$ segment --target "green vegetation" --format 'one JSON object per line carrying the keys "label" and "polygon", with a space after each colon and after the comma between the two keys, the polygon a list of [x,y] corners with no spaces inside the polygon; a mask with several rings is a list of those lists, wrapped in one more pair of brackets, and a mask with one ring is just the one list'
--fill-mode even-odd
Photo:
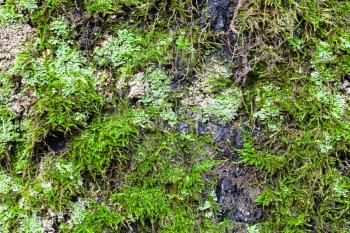
{"label": "green vegetation", "polygon": [[[261,127],[264,134],[269,135],[269,139],[262,144],[255,137],[254,142],[246,143],[241,153],[246,164],[253,165],[265,172],[266,189],[256,201],[270,210],[269,219],[260,226],[263,232],[311,232],[314,228],[321,232],[347,232],[349,228],[350,180],[347,172],[343,167],[348,156],[349,140],[349,97],[339,88],[349,73],[349,49],[346,49],[349,40],[346,22],[349,18],[350,4],[345,1],[329,1],[320,3],[316,1],[252,1],[250,12],[243,8],[237,17],[238,25],[245,25],[241,32],[257,34],[261,41],[258,47],[251,50],[250,56],[256,61],[253,65],[257,76],[261,81],[247,93],[247,106],[252,113],[251,118],[254,125]],[[271,44],[272,39],[278,42]],[[256,14],[253,18],[248,14]],[[268,56],[262,54],[267,52]]]}
{"label": "green vegetation", "polygon": [[237,115],[238,109],[241,107],[242,97],[241,91],[237,88],[232,88],[221,94],[212,99],[209,99],[208,104],[202,108],[204,115],[204,119],[205,119],[211,116],[215,117],[219,122],[226,124],[232,121]]}
{"label": "green vegetation", "polygon": [[[43,232],[55,229],[60,232],[156,232],[226,232],[237,227],[231,216],[221,216],[217,190],[218,179],[210,171],[223,163],[254,167],[263,191],[255,201],[265,211],[259,222],[244,223],[244,231],[253,232],[348,232],[350,228],[350,126],[349,89],[345,88],[350,72],[350,3],[345,0],[260,0],[240,1],[232,13],[228,32],[214,32],[200,24],[203,9],[191,1],[118,0],[70,1],[0,0],[0,28],[18,24],[29,24],[34,27],[37,39],[31,39],[12,67],[0,71],[0,232]],[[223,151],[210,134],[202,136],[197,133],[197,124],[246,125],[247,131],[243,148],[237,150],[240,160],[219,160],[217,154]],[[215,51],[231,50],[224,59],[215,58]],[[226,41],[230,36],[235,37],[233,45]],[[82,42],[92,46],[83,47]]]}
{"label": "green vegetation", "polygon": [[90,171],[92,175],[105,173],[107,168],[110,167],[111,160],[114,158],[120,163],[125,163],[128,159],[128,149],[133,139],[137,138],[138,130],[136,126],[132,124],[130,113],[125,114],[121,114],[103,119],[99,119],[99,121],[92,124],[80,135],[74,140],[72,151],[70,154],[72,159],[78,163],[82,170]]}

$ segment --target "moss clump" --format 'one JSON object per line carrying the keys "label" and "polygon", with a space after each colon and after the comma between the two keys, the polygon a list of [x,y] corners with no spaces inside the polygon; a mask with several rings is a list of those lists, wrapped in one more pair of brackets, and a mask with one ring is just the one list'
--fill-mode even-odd
{"label": "moss clump", "polygon": [[103,174],[110,165],[112,160],[114,160],[120,163],[125,163],[130,159],[128,153],[129,150],[132,143],[138,135],[138,128],[132,122],[134,116],[129,111],[104,118],[99,118],[99,120],[90,125],[86,130],[73,141],[72,150],[70,157],[79,164],[80,169],[89,171],[94,176],[98,174]]}
{"label": "moss clump", "polygon": [[[211,208],[202,211],[194,209],[201,203],[201,194],[205,185],[202,175],[219,162],[204,157],[202,148],[205,144],[207,140],[204,138],[199,138],[193,135],[170,134],[165,132],[161,132],[157,130],[157,134],[148,134],[137,147],[134,147],[133,156],[128,157],[131,166],[126,171],[124,166],[115,165],[114,169],[126,172],[125,175],[120,174],[116,179],[124,184],[115,190],[107,202],[107,206],[99,206],[89,215],[83,220],[83,224],[76,226],[79,231],[112,229],[117,230],[121,229],[124,225],[130,226],[134,223],[138,223],[138,229],[142,231],[150,231],[154,229],[164,232],[184,231],[191,232],[198,228],[214,230],[224,226],[214,226],[210,219],[206,222],[202,222],[198,216],[204,216],[205,211],[212,211],[215,205]],[[92,224],[93,221],[99,221],[99,225]],[[103,210],[103,214],[99,211]]]}
{"label": "moss clump", "polygon": [[[255,201],[265,209],[263,220],[253,225],[243,224],[248,232],[347,232],[349,227],[350,188],[348,155],[350,146],[349,107],[350,38],[349,34],[350,6],[347,0],[329,1],[304,0],[298,1],[264,0],[241,1],[221,11],[217,4],[230,1],[203,1],[199,7],[195,1],[109,0],[84,1],[32,0],[0,1],[0,25],[18,23],[32,25],[40,38],[22,54],[14,68],[11,63],[1,72],[0,91],[0,227],[3,232],[41,232],[58,230],[64,232],[224,232],[234,225],[219,217],[216,183],[207,173],[222,161],[215,160],[216,148],[211,138],[200,136],[190,129],[196,128],[193,122],[210,127],[220,124],[219,134],[233,133],[223,125],[232,125],[246,118],[251,130],[242,149],[238,150],[242,164],[255,167],[266,178],[261,180],[264,191]],[[213,32],[203,24],[208,14],[219,14],[212,20],[217,24],[231,22],[228,32]],[[65,144],[62,150],[50,150],[50,137],[58,132]],[[229,50],[225,63],[215,60],[213,52],[218,47]],[[234,135],[218,135],[217,140],[230,138]],[[234,186],[227,193],[234,195]],[[81,46],[86,39],[89,46]]]}
{"label": "moss clump", "polygon": [[96,81],[94,77],[94,69],[88,66],[86,58],[79,52],[69,46],[65,43],[61,43],[53,57],[33,59],[28,55],[22,55],[18,63],[11,72],[11,76],[21,77],[21,82],[25,83],[25,90],[35,93],[37,100],[32,106],[27,120],[28,130],[33,141],[37,141],[44,137],[50,130],[67,132],[85,125],[92,113],[97,113],[102,105],[102,99],[96,91]]}
{"label": "moss clump", "polygon": [[[277,177],[271,180],[266,180],[266,190],[256,201],[270,210],[268,220],[258,226],[262,232],[280,231],[287,232],[304,232],[313,231],[346,232],[349,224],[348,203],[349,197],[348,192],[342,192],[350,187],[348,178],[340,168],[345,162],[341,155],[348,154],[349,130],[349,112],[347,108],[349,98],[339,87],[349,68],[347,60],[349,53],[343,49],[347,26],[343,19],[349,19],[349,5],[344,1],[330,1],[320,5],[315,1],[302,1],[298,4],[284,1],[263,1],[257,0],[250,3],[248,12],[248,5],[242,6],[238,24],[243,27],[243,32],[249,34],[254,32],[256,40],[261,39],[258,47],[249,52],[250,64],[243,64],[252,66],[257,79],[256,86],[247,91],[249,111],[252,112],[251,117],[252,125],[260,128],[260,135],[270,138],[263,142],[257,136],[254,143],[247,143],[241,153],[244,162],[265,171],[266,177]],[[250,12],[255,15],[253,21],[249,16]],[[273,40],[278,42],[273,45],[268,42]]]}
{"label": "moss clump", "polygon": [[170,45],[172,41],[172,36],[160,33],[126,29],[118,29],[115,33],[115,37],[108,41],[106,43],[103,47],[98,47],[94,49],[95,59],[100,66],[111,66],[119,71],[120,74],[125,75],[133,75],[137,69],[144,68],[151,64],[160,64],[168,62],[170,58]]}
{"label": "moss clump", "polygon": [[20,141],[19,126],[13,123],[15,120],[16,116],[6,108],[1,108],[0,111],[0,123],[2,130],[1,128],[0,135],[0,161],[6,158],[9,162],[11,152],[14,148],[14,143]]}

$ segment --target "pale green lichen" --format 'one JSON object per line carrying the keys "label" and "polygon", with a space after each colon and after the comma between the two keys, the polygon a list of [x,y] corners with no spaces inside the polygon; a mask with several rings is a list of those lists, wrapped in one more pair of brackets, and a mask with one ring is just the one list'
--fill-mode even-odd
{"label": "pale green lichen", "polygon": [[118,67],[132,60],[137,58],[136,56],[140,53],[142,49],[141,47],[142,37],[134,33],[127,30],[127,29],[123,29],[117,31],[115,38],[111,38],[111,40],[106,42],[106,43],[103,47],[99,47],[94,50],[96,61],[101,65],[111,65],[114,67]]}
{"label": "pale green lichen", "polygon": [[0,173],[0,194],[7,195],[11,193],[9,192],[16,192],[20,191],[20,190],[22,186],[15,181],[12,177],[5,173]]}
{"label": "pale green lichen", "polygon": [[218,122],[226,124],[231,122],[237,115],[242,103],[242,93],[240,89],[236,88],[231,88],[222,93],[221,94],[209,99],[205,105],[201,109],[204,115],[204,119],[208,119],[213,116]]}
{"label": "pale green lichen", "polygon": [[77,225],[81,224],[88,213],[87,212],[86,207],[86,203],[81,199],[78,200],[78,201],[72,204],[71,212],[72,212],[71,216],[73,225],[74,224]]}
{"label": "pale green lichen", "polygon": [[23,233],[33,232],[34,233],[41,233],[45,232],[45,230],[42,224],[42,220],[34,213],[33,214],[29,216],[25,216],[23,220],[20,222],[20,226],[18,230],[18,232]]}

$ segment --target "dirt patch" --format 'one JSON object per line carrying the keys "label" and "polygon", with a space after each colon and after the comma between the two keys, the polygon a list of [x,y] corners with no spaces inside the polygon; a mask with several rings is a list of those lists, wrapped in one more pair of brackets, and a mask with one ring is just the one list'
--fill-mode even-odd
{"label": "dirt patch", "polygon": [[33,28],[28,25],[24,24],[15,24],[17,25],[0,26],[0,71],[6,70],[12,66],[15,62],[20,52],[24,51],[25,47],[25,43],[28,39],[33,37],[35,32]]}

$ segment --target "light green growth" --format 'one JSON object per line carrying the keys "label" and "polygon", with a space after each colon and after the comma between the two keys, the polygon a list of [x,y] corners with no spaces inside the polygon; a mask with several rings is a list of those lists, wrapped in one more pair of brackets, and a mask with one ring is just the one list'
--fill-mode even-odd
{"label": "light green growth", "polygon": [[30,132],[29,136],[35,141],[45,136],[49,130],[55,130],[68,132],[81,126],[85,126],[87,119],[94,113],[98,112],[103,100],[96,91],[96,81],[93,74],[94,70],[87,66],[87,60],[81,53],[69,47],[66,43],[62,43],[57,50],[54,57],[45,60],[40,58],[36,59],[31,59],[28,55],[24,55],[20,58],[11,75],[21,76],[26,85],[26,87],[36,93],[38,100],[31,108],[31,117],[27,120],[26,125]]}
{"label": "light green growth", "polygon": [[272,132],[281,130],[282,125],[277,124],[284,119],[284,115],[281,109],[278,104],[286,100],[286,98],[290,98],[286,95],[285,90],[282,91],[280,87],[269,84],[258,89],[256,94],[255,103],[257,109],[253,115],[253,119],[267,124],[268,129]]}
{"label": "light green growth", "polygon": [[16,182],[12,177],[5,173],[0,173],[0,193],[3,195],[7,195],[11,193],[12,192],[17,192],[21,190],[21,185]]}
{"label": "light green growth", "polygon": [[247,233],[260,233],[261,231],[260,232],[259,228],[257,224],[256,225],[248,226],[247,231]]}
{"label": "light green growth", "polygon": [[[47,210],[53,212],[62,210],[62,206],[70,205],[70,199],[82,191],[82,178],[79,173],[74,164],[61,158],[47,157],[41,164],[37,176],[32,179],[28,179],[24,182],[23,178],[14,178],[5,173],[1,173],[1,190],[2,190],[0,218],[4,232],[14,232],[13,229],[17,232],[44,232],[43,226],[44,220],[48,220],[53,217],[45,214]],[[35,213],[36,211],[43,210],[40,218]],[[14,202],[14,198],[19,201]]]}
{"label": "light green growth", "polygon": [[[49,157],[44,161],[42,162],[38,177],[32,182],[31,187],[27,187],[21,191],[21,195],[23,196],[23,200],[24,205],[28,208],[36,207],[38,205],[45,205],[50,206],[50,208],[54,210],[58,210],[64,205],[69,204],[69,199],[81,191],[83,187],[82,178],[78,169],[76,165],[71,162],[61,158],[55,160],[53,157]],[[67,197],[64,199],[60,198],[63,196]]]}
{"label": "light green growth", "polygon": [[[255,202],[264,208],[263,218],[257,223],[242,223],[247,232],[349,232],[350,186],[348,157],[350,145],[349,89],[345,80],[349,78],[350,69],[349,0],[318,1],[314,0],[291,1],[273,0],[239,1],[232,13],[235,18],[230,20],[230,32],[216,33],[198,26],[198,18],[211,11],[210,7],[197,6],[196,1],[110,0],[85,1],[78,16],[79,1],[37,0],[0,0],[0,25],[4,26],[19,22],[32,24],[40,40],[22,54],[14,68],[7,72],[0,71],[0,232],[46,232],[55,225],[62,232],[231,232],[234,225],[227,220],[219,223],[216,182],[208,172],[222,162],[214,159],[216,148],[210,137],[201,137],[195,133],[193,121],[236,125],[238,119],[250,129],[242,149],[237,150],[241,164],[254,167],[263,192]],[[61,131],[68,146],[57,152],[48,145],[52,143],[47,136],[52,131]],[[217,45],[234,53],[225,57],[226,62],[212,61],[217,54]],[[176,133],[175,124],[184,120],[188,123],[192,133]],[[94,42],[91,51],[80,51],[78,45],[85,37]],[[201,113],[188,120],[193,110]],[[95,34],[96,25],[101,29]],[[177,90],[171,89],[175,82]],[[235,161],[227,160],[227,165]]]}
{"label": "light green growth", "polygon": [[50,27],[50,31],[53,32],[56,37],[60,38],[67,39],[69,35],[69,26],[67,21],[66,21],[63,17],[51,22]]}
{"label": "light green growth", "polygon": [[0,108],[0,160],[6,157],[9,157],[11,149],[13,148],[13,143],[19,141],[20,135],[18,131],[19,129],[18,125],[12,123],[15,119],[15,115],[7,109],[5,108]]}
{"label": "light green growth", "polygon": [[127,29],[123,29],[116,32],[116,38],[112,39],[112,41],[107,42],[107,44],[103,47],[95,49],[96,59],[100,65],[111,65],[114,67],[119,67],[126,63],[134,60],[138,58],[137,56],[141,53],[142,37],[135,33],[131,32],[130,33]]}
{"label": "light green growth", "polygon": [[35,13],[33,12],[38,9],[38,1],[36,0],[15,0],[15,4],[17,8],[17,9],[22,11],[25,10],[31,13]]}
{"label": "light green growth", "polygon": [[216,121],[224,124],[232,122],[237,115],[242,103],[242,93],[240,89],[233,87],[224,92],[208,100],[208,102],[202,109],[204,115],[204,119],[209,119],[210,117],[214,117]]}
{"label": "light green growth", "polygon": [[140,14],[138,15],[142,15],[147,13],[148,9],[154,2],[154,0],[118,0],[114,1],[110,0],[92,0],[94,1],[89,1],[88,5],[86,7],[87,11],[92,14],[96,14],[100,13],[104,14],[121,13],[123,12],[123,7],[127,7],[132,8]]}
{"label": "light green growth", "polygon": [[0,0],[0,25],[4,25],[5,26],[7,25],[16,23],[24,19],[23,15],[24,16],[26,12],[33,14],[38,10],[38,1],[36,0]]}
{"label": "light green growth", "polygon": [[0,0],[0,24],[1,26],[5,26],[11,24],[13,24],[17,22],[21,19],[22,15],[16,12],[15,8],[16,7],[8,3],[8,1],[4,0]]}
{"label": "light green growth", "polygon": [[115,68],[119,68],[122,75],[131,75],[139,68],[144,68],[153,63],[163,63],[170,59],[169,49],[172,38],[168,35],[153,33],[146,33],[144,36],[140,31],[136,31],[125,29],[120,29],[116,31],[115,36],[102,47],[97,47],[94,51],[96,62],[102,66],[111,66]]}
{"label": "light green growth", "polygon": [[140,78],[143,80],[141,82],[147,83],[149,87],[149,91],[147,91],[140,101],[145,104],[148,105],[152,104],[156,106],[162,106],[167,105],[171,91],[171,86],[170,88],[171,81],[170,79],[164,71],[159,69],[157,69]]}
{"label": "light green growth", "polygon": [[171,102],[171,98],[174,94],[171,88],[171,82],[170,77],[166,74],[164,70],[156,69],[143,76],[138,77],[133,81],[140,84],[146,86],[146,88],[139,101],[141,103],[149,108],[154,108],[154,112],[155,111],[159,112],[161,118],[167,122],[171,125],[174,125],[177,121],[177,117],[175,113],[172,108],[173,104]]}
{"label": "light green growth", "polygon": [[271,85],[266,85],[268,86],[263,86],[262,88],[257,90],[257,96],[255,100],[258,106],[262,106],[259,110],[254,113],[254,117],[259,120],[264,121],[270,120],[274,120],[274,118],[278,118],[282,117],[282,114],[280,109],[277,105],[277,103],[272,101],[283,101],[281,94],[281,90],[279,87]]}
{"label": "light green growth", "polygon": [[26,218],[24,218],[21,222],[19,227],[18,232],[23,233],[31,232],[40,233],[44,233],[45,231],[45,230],[42,225],[41,219],[35,214],[34,214]]}
{"label": "light green growth", "polygon": [[87,212],[86,204],[84,201],[80,200],[78,200],[78,201],[72,204],[71,211],[72,222],[74,225],[78,225],[82,224],[88,213]]}

